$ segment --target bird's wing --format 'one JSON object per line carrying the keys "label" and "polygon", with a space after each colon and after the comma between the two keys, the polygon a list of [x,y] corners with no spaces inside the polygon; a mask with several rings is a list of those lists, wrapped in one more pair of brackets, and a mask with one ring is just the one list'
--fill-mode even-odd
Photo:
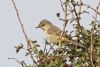
{"label": "bird's wing", "polygon": [[[63,31],[59,28],[55,26],[50,27],[47,31],[49,35],[50,34],[60,36],[62,32]],[[71,37],[67,35],[65,31],[62,36],[62,37],[67,38],[69,42],[80,47],[84,47],[85,49],[85,46],[72,40],[69,38]]]}
{"label": "bird's wing", "polygon": [[[61,35],[62,31],[61,29],[53,25],[54,26],[52,26],[47,30],[48,32],[48,34],[53,34],[59,36]],[[63,37],[68,37],[68,35],[64,32],[62,36]]]}

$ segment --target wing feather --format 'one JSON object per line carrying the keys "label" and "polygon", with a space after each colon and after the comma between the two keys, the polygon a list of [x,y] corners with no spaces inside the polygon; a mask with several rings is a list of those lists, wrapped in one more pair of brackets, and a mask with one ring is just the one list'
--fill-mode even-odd
{"label": "wing feather", "polygon": [[[62,31],[61,29],[55,26],[50,26],[52,27],[49,27],[48,31],[47,29],[48,34],[53,34],[59,36],[61,35]],[[62,36],[63,37],[68,37],[68,35],[64,32]]]}

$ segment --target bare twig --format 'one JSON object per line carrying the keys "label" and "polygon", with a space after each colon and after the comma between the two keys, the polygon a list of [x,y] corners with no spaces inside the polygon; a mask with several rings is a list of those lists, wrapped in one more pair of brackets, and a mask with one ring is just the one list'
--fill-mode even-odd
{"label": "bare twig", "polygon": [[96,8],[96,9],[95,13],[96,11],[95,18],[94,17],[96,23],[97,19],[97,16],[100,5],[100,0],[99,1],[99,2]]}
{"label": "bare twig", "polygon": [[[23,33],[25,37],[27,43],[27,47],[28,49],[31,48],[32,48],[32,47],[28,39],[26,32],[25,32],[23,24],[20,16],[18,10],[14,1],[15,0],[12,0],[13,5],[17,15],[17,17],[20,23],[22,30]],[[33,57],[32,53],[30,53],[31,58],[33,62],[34,65],[34,62],[37,66],[38,64],[37,63]]]}
{"label": "bare twig", "polygon": [[[81,10],[81,6],[80,4],[79,15],[78,14],[76,10],[76,7],[75,2],[76,1],[72,0],[71,5],[72,3],[73,9],[74,12],[76,17],[75,16],[76,20],[75,18],[78,28],[79,31],[80,29],[82,33],[82,31],[80,23],[80,17],[81,13],[80,15]],[[78,42],[79,44],[79,40],[78,38]],[[77,48],[77,44],[75,47]],[[82,4],[82,1],[81,2]],[[79,38],[79,35],[78,36]]]}
{"label": "bare twig", "polygon": [[[75,7],[76,7],[74,3],[75,1],[74,0],[70,3],[72,3],[74,10],[75,15],[76,17],[76,21],[79,28],[81,28],[80,23],[80,17],[79,17]],[[81,8],[80,6],[80,10],[81,12]]]}
{"label": "bare twig", "polygon": [[45,54],[48,55],[53,48],[53,47],[50,43],[50,47],[47,53]]}
{"label": "bare twig", "polygon": [[27,34],[25,32],[23,24],[20,16],[18,10],[14,1],[15,0],[12,0],[13,5],[17,15],[17,17],[20,23],[22,30],[23,33],[25,37],[27,44],[29,43],[27,42],[28,40]]}
{"label": "bare twig", "polygon": [[65,32],[65,28],[66,28],[68,22],[67,17],[67,3],[69,2],[65,1],[64,7],[65,5],[65,9],[63,6],[63,2],[60,0],[61,4],[61,6],[63,10],[65,16],[64,17],[64,25],[63,30],[59,38],[59,45],[62,43],[60,42],[62,38],[63,33]]}
{"label": "bare twig", "polygon": [[68,2],[68,5],[71,11],[70,10],[72,17],[71,22],[70,23],[74,21],[75,20],[73,10],[70,4]]}
{"label": "bare twig", "polygon": [[93,55],[92,51],[93,53],[93,34],[91,30],[91,39],[90,37],[91,41],[90,52],[90,56],[91,66],[94,67],[93,62],[93,58],[92,53]]}
{"label": "bare twig", "polygon": [[47,45],[47,40],[46,40],[44,48],[44,53],[47,53],[47,47],[46,49]]}
{"label": "bare twig", "polygon": [[79,12],[79,18],[81,14],[82,4],[83,4],[82,0],[80,0]]}
{"label": "bare twig", "polygon": [[25,62],[24,64],[24,61],[20,61],[14,58],[9,58],[7,59],[12,59],[16,61],[18,63],[23,67],[27,66]]}
{"label": "bare twig", "polygon": [[100,4],[100,0],[99,1],[99,2],[96,8],[94,21],[92,21],[93,25],[92,24],[93,27],[91,31],[91,37],[90,35],[91,39],[90,37],[91,41],[90,52],[90,56],[91,66],[94,67],[93,60],[93,50],[94,46],[93,48],[94,41],[93,38],[93,34],[96,27],[95,24],[96,26],[97,17],[98,11]]}
{"label": "bare twig", "polygon": [[[97,10],[92,7],[88,5],[84,4],[82,5],[86,6],[91,9],[92,9],[95,13],[96,11]],[[100,12],[97,11],[97,14],[100,15]]]}
{"label": "bare twig", "polygon": [[64,13],[65,11],[62,0],[60,0],[61,6]]}
{"label": "bare twig", "polygon": [[38,64],[33,57],[32,53],[30,53],[31,58],[33,62],[33,65],[35,63],[38,67]]}

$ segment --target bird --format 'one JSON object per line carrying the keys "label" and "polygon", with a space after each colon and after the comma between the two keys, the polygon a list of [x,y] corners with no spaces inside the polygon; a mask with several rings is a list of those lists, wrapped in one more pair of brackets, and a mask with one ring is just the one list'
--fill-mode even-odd
{"label": "bird", "polygon": [[[65,44],[63,43],[69,42],[76,45],[80,47],[86,47],[78,43],[71,40],[70,39],[70,38],[66,32],[63,32],[60,28],[56,26],[46,19],[43,19],[43,21],[42,19],[36,28],[39,28],[43,30],[44,32],[44,34],[47,40],[47,42],[51,43],[55,45],[58,45],[60,40],[60,44]],[[62,31],[63,33],[62,37],[61,35]],[[60,39],[60,35],[61,37]]]}

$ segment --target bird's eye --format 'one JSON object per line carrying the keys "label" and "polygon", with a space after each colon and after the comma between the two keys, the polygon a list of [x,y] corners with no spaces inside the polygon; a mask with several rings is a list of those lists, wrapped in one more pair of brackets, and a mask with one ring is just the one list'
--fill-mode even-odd
{"label": "bird's eye", "polygon": [[42,24],[43,27],[45,24]]}

